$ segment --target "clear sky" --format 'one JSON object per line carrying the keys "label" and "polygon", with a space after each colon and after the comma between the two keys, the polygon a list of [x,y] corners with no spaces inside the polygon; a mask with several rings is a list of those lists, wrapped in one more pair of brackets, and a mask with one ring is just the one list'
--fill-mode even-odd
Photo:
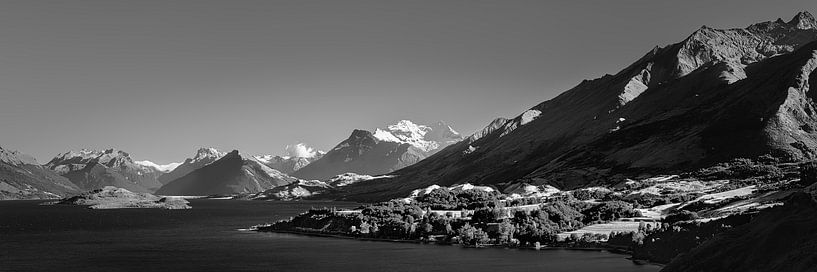
{"label": "clear sky", "polygon": [[817,1],[629,1],[475,1],[302,0],[284,1],[205,1],[128,1],[6,0],[0,2],[0,146],[31,154],[43,163],[59,152],[83,148],[100,149],[114,147],[130,152],[135,159],[167,163],[190,157],[200,145],[255,154],[284,154],[284,146],[300,142],[326,151],[347,137],[354,128],[371,130],[404,118],[427,124],[443,119],[463,134],[470,134],[497,117],[511,117],[587,79],[618,71],[656,46],[680,41],[702,25],[721,28],[744,27],[755,22],[791,18],[800,10],[817,11]]}

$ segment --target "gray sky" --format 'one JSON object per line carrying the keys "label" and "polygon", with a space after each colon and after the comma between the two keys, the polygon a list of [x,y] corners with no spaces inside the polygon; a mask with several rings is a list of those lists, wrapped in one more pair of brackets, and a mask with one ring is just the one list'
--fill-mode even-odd
{"label": "gray sky", "polygon": [[702,25],[723,28],[740,27],[781,17],[788,20],[801,10],[817,11],[817,1],[606,1],[386,1],[302,1],[146,1],[42,1],[0,1],[0,145],[34,155],[43,163],[58,153],[74,149],[115,147],[130,152],[135,159],[149,159],[161,164],[185,159],[201,145],[246,152],[283,154],[284,145],[302,142],[326,151],[347,137],[355,127],[370,130],[404,118],[427,124],[442,119],[464,134],[470,134],[496,117],[511,117],[587,79],[618,71],[656,46],[680,41]]}

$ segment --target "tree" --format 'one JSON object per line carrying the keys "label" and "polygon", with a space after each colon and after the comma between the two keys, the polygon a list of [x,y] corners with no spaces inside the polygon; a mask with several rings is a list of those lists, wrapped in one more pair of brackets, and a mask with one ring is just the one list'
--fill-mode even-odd
{"label": "tree", "polygon": [[507,244],[510,243],[513,238],[513,235],[515,231],[515,228],[513,224],[511,224],[510,220],[505,219],[501,222],[498,227],[498,235],[499,235],[498,239],[499,243],[503,244]]}
{"label": "tree", "polygon": [[490,239],[487,233],[480,229],[474,227],[467,223],[463,227],[458,230],[459,235],[461,243],[468,245],[477,246],[483,245],[489,243]]}
{"label": "tree", "polygon": [[361,222],[359,229],[361,234],[366,234],[370,233],[371,229],[371,225],[367,222],[363,221],[365,222]]}
{"label": "tree", "polygon": [[434,229],[432,224],[428,223],[424,223],[420,226],[419,231],[418,235],[419,234],[422,237],[424,237],[432,234]]}
{"label": "tree", "polygon": [[446,222],[445,225],[445,231],[446,235],[453,235],[454,233],[454,232],[453,228],[450,223]]}
{"label": "tree", "polygon": [[502,217],[502,208],[494,208],[486,207],[484,208],[480,208],[475,211],[471,221],[476,224],[483,224],[488,223],[495,222]]}

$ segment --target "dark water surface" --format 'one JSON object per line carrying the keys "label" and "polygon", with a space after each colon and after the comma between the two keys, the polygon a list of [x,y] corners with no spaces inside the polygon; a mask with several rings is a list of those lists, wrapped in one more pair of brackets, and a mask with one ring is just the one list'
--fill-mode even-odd
{"label": "dark water surface", "polygon": [[119,210],[92,210],[74,206],[40,206],[38,201],[0,201],[0,271],[161,271],[437,271],[658,271],[660,267],[649,265],[636,265],[621,255],[604,252],[559,250],[473,249],[450,246],[364,241],[245,231],[237,230],[253,225],[273,221],[295,215],[312,206],[357,207],[354,203],[331,202],[274,202],[191,199],[192,210],[125,209]]}

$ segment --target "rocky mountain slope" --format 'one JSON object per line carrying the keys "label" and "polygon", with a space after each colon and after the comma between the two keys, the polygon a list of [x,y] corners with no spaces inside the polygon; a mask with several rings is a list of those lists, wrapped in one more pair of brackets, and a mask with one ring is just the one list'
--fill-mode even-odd
{"label": "rocky mountain slope", "polygon": [[235,150],[226,154],[219,159],[207,165],[192,171],[185,175],[169,182],[155,192],[160,195],[184,195],[188,196],[241,194],[256,193],[279,186],[290,184],[298,181],[298,179],[288,176],[263,164],[252,156],[243,156]]}
{"label": "rocky mountain slope", "polygon": [[81,189],[67,179],[48,169],[40,165],[33,157],[0,147],[0,200],[25,199],[47,199],[60,198],[78,193]]}
{"label": "rocky mountain slope", "polygon": [[201,148],[197,150],[196,155],[192,158],[187,158],[184,162],[177,166],[171,171],[163,175],[159,176],[158,181],[163,184],[166,184],[174,180],[182,177],[219,159],[226,154],[214,148]]}
{"label": "rocky mountain slope", "polygon": [[538,104],[510,120],[497,120],[465,141],[453,145],[418,163],[394,172],[395,178],[371,184],[364,182],[351,187],[357,192],[349,198],[357,200],[381,200],[400,196],[416,188],[437,184],[446,185],[467,183],[496,185],[502,189],[522,182],[534,185],[548,184],[567,189],[617,181],[628,175],[695,168],[738,157],[753,157],[768,154],[787,160],[814,159],[817,145],[814,94],[808,90],[817,80],[814,72],[817,31],[814,17],[803,11],[789,21],[779,20],[755,24],[743,29],[715,29],[704,26],[679,43],[653,49],[640,59],[614,75],[588,80],[552,99]]}
{"label": "rocky mountain slope", "polygon": [[407,120],[403,120],[384,129],[377,128],[374,133],[363,130],[354,130],[349,138],[337,145],[320,159],[315,161],[293,173],[293,176],[305,179],[312,179],[325,180],[337,175],[349,172],[370,175],[384,174],[413,164],[464,138],[444,122],[439,122],[432,126],[419,125]]}
{"label": "rocky mountain slope", "polygon": [[158,177],[164,173],[152,167],[144,166],[133,161],[128,153],[120,150],[109,149],[102,151],[82,150],[78,152],[71,151],[58,155],[46,164],[45,166],[63,176],[84,190],[100,189],[106,186],[114,186],[136,192],[151,192],[161,187]]}

